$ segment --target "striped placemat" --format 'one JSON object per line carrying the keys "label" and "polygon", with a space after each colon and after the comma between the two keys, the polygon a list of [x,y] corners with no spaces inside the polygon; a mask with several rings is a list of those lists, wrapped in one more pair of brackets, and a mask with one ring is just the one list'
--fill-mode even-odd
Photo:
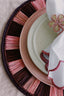
{"label": "striped placemat", "polygon": [[17,88],[27,96],[49,96],[50,88],[51,87],[47,85],[42,82],[41,82],[30,73],[25,66],[22,59],[20,55],[19,46],[19,42],[20,34],[22,31],[22,29],[26,21],[32,14],[38,10],[39,10],[45,6],[45,0],[43,3],[43,0],[30,0],[24,3],[14,11],[14,12],[8,21],[8,22],[6,26],[3,34],[2,43],[2,57],[4,66],[7,73],[11,80]]}

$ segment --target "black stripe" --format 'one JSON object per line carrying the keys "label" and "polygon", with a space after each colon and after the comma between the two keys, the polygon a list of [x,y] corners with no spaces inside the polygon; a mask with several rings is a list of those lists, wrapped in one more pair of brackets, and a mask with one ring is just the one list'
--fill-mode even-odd
{"label": "black stripe", "polygon": [[19,49],[14,49],[16,50],[6,50],[6,57],[8,62],[10,62],[16,60],[21,59],[20,53]]}
{"label": "black stripe", "polygon": [[35,12],[36,12],[36,10],[32,5],[30,2],[28,3],[26,3],[21,9],[22,12],[29,17]]}
{"label": "black stripe", "polygon": [[44,86],[44,83],[40,83],[35,93],[35,96],[39,96],[40,95],[41,96],[41,93]]}
{"label": "black stripe", "polygon": [[19,85],[21,88],[22,86],[22,85],[26,83],[31,76],[32,76],[26,68],[25,68],[21,70],[14,75],[14,78]]}
{"label": "black stripe", "polygon": [[16,36],[20,37],[20,34],[23,27],[24,26],[20,25],[17,23],[13,21],[11,21],[9,28],[7,32],[7,35]]}
{"label": "black stripe", "polygon": [[36,91],[34,95],[35,96],[49,96],[50,88],[49,86],[41,82]]}

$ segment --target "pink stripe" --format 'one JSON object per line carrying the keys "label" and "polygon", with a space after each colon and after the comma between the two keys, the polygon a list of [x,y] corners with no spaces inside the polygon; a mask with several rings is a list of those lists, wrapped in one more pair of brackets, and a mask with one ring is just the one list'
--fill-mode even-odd
{"label": "pink stripe", "polygon": [[40,83],[40,82],[37,78],[32,85],[32,87],[31,85],[28,91],[32,94],[34,94]]}
{"label": "pink stripe", "polygon": [[21,17],[25,20],[29,19],[28,18],[25,14],[20,11],[19,11],[17,15],[17,16]]}
{"label": "pink stripe", "polygon": [[15,40],[18,38],[19,41],[19,37],[13,36],[11,36],[7,35],[6,37],[6,41],[7,39],[10,40],[11,40],[11,37],[14,41]]}
{"label": "pink stripe", "polygon": [[36,9],[37,10],[44,8],[46,5],[45,6],[45,1],[43,0],[38,0],[31,2],[32,4]]}
{"label": "pink stripe", "polygon": [[13,71],[15,70],[20,67],[21,67],[21,64],[17,65],[16,67],[16,65],[9,68]]}
{"label": "pink stripe", "polygon": [[13,61],[8,63],[10,70],[13,75],[17,72],[24,68],[25,66],[22,60],[23,59],[18,59],[20,60]]}
{"label": "pink stripe", "polygon": [[59,89],[55,87],[51,87],[50,90],[50,95],[48,96],[63,96],[63,90]]}
{"label": "pink stripe", "polygon": [[18,49],[19,49],[19,37],[11,36],[7,36],[6,39],[5,49],[7,50]]}
{"label": "pink stripe", "polygon": [[63,96],[63,90],[61,89],[57,89],[57,96]]}
{"label": "pink stripe", "polygon": [[51,87],[50,90],[50,96],[57,96],[56,91],[57,91],[55,87]]}
{"label": "pink stripe", "polygon": [[24,22],[22,19],[20,20],[21,19],[16,17],[12,20],[14,21],[21,25],[25,25],[23,24],[27,21]]}
{"label": "pink stripe", "polygon": [[28,18],[25,14],[20,11],[19,11],[17,15],[14,17],[13,21],[17,22],[19,24],[24,25]]}
{"label": "pink stripe", "polygon": [[12,74],[13,75],[20,71],[21,69],[21,67],[20,67],[15,70],[11,70],[10,68],[10,70]]}
{"label": "pink stripe", "polygon": [[25,90],[28,90],[30,86],[32,86],[35,80],[35,77],[31,77],[28,81],[23,87]]}

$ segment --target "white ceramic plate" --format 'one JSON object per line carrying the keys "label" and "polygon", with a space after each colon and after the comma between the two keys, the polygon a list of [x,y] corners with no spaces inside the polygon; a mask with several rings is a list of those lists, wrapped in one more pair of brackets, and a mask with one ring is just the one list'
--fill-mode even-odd
{"label": "white ceramic plate", "polygon": [[51,29],[48,25],[49,20],[48,19],[46,12],[45,14],[39,17],[33,24],[30,29],[28,34],[27,45],[28,51],[31,58],[34,63],[40,70],[46,74],[47,74],[47,71],[45,69],[45,63],[41,60],[40,55],[41,51],[47,48],[52,42],[56,37],[58,35],[52,30],[54,29]]}

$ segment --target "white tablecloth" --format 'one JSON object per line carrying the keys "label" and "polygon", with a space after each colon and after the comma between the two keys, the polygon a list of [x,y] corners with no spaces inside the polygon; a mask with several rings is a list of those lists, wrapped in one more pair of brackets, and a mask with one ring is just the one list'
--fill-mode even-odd
{"label": "white tablecloth", "polygon": [[1,41],[3,32],[7,21],[12,13],[22,2],[27,1],[25,0],[0,0],[0,96],[5,96],[3,95],[8,96],[25,96],[18,90],[17,89],[11,82],[9,78],[4,69],[3,64],[1,58]]}

